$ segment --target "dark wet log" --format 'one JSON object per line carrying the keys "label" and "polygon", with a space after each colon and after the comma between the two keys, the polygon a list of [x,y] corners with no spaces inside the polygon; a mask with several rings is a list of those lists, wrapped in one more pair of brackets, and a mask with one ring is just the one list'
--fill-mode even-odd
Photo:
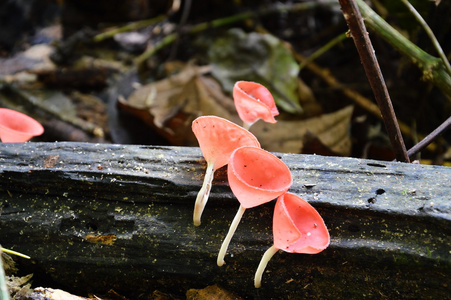
{"label": "dark wet log", "polygon": [[60,287],[80,295],[89,291],[99,294],[111,288],[134,299],[155,289],[183,295],[188,289],[217,284],[243,297],[272,299],[303,298],[391,298],[446,299],[450,293],[451,239],[451,168],[443,167],[310,155],[278,154],[292,171],[294,183],[290,191],[300,195],[314,205],[323,216],[331,234],[331,246],[318,255],[278,253],[271,260],[263,277],[263,287],[257,290],[253,286],[253,275],[263,253],[272,243],[271,223],[273,203],[247,211],[231,243],[225,266],[216,267],[217,252],[238,206],[226,182],[225,170],[219,170],[200,227],[192,226],[192,210],[196,194],[201,185],[205,164],[198,148],[136,146],[71,143],[27,143],[23,144],[0,144],[0,243],[4,246],[30,255],[33,262],[21,261],[23,269],[49,274]]}

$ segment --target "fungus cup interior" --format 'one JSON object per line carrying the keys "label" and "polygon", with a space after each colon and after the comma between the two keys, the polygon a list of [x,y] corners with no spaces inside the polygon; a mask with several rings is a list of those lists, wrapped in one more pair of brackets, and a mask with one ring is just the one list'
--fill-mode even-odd
{"label": "fungus cup interior", "polygon": [[273,228],[274,244],[277,248],[287,252],[310,254],[316,254],[328,247],[330,241],[330,237],[324,221],[316,209],[307,202],[298,196],[290,193],[287,193],[279,197],[274,212]]}
{"label": "fungus cup interior", "polygon": [[228,166],[228,180],[232,191],[240,203],[240,207],[232,222],[228,232],[222,244],[218,255],[217,262],[218,266],[222,266],[225,263],[224,258],[229,244],[246,209],[254,207],[270,201],[274,199],[287,191],[292,183],[292,177],[289,168],[278,158],[274,155],[260,148],[250,147],[242,147],[237,149],[232,154]]}
{"label": "fungus cup interior", "polygon": [[248,128],[259,119],[263,119],[265,122],[274,123],[278,122],[273,118],[279,114],[273,97],[270,91],[262,85],[258,83],[246,81],[239,81],[235,83],[233,90],[233,97],[236,109],[241,119],[245,123],[244,127]]}
{"label": "fungus cup interior", "polygon": [[192,129],[197,139],[203,155],[207,163],[207,168],[202,187],[197,196],[193,216],[194,225],[199,226],[201,223],[201,216],[209,197],[214,171],[222,167],[227,164],[233,151],[238,148],[244,146],[260,147],[260,144],[254,135],[242,127],[223,118],[215,116],[203,116],[194,120],[192,124]]}
{"label": "fungus cup interior", "polygon": [[256,288],[260,288],[262,275],[269,261],[272,257],[279,249],[284,251],[293,253],[316,254],[327,248],[330,243],[330,236],[323,219],[314,207],[300,197],[290,193],[285,193],[278,198],[274,211],[273,226],[274,244],[265,252],[255,273],[254,284]]}
{"label": "fungus cup interior", "polygon": [[231,190],[237,198],[241,205],[245,208],[249,208],[257,206],[276,198],[288,190],[292,183],[292,179],[290,171],[284,162],[274,155],[267,151],[260,148],[248,147],[241,147],[232,153],[228,167],[228,179]]}
{"label": "fungus cup interior", "polygon": [[43,126],[39,122],[32,118],[24,114],[17,111],[5,108],[0,108],[0,137],[3,143],[25,142],[31,139],[32,137],[41,135],[44,131]]}

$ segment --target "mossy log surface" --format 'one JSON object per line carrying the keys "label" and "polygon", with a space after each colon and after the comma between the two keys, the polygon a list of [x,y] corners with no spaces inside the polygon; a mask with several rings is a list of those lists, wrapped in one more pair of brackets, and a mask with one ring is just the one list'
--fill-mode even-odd
{"label": "mossy log surface", "polygon": [[225,168],[217,171],[210,198],[199,228],[192,225],[192,211],[196,195],[201,185],[206,165],[199,148],[75,143],[27,143],[23,144],[0,144],[0,245],[30,255],[31,261],[21,260],[22,267],[49,275],[59,287],[80,295],[90,292],[99,294],[111,289],[135,299],[155,289],[183,296],[187,289],[217,284],[245,298],[266,299],[333,298],[359,299],[363,297],[399,299],[403,298],[446,299],[451,293],[450,267],[451,263],[451,168],[348,158],[290,154],[276,154],[292,169],[293,185],[289,191],[299,195],[316,207],[330,230],[331,246],[318,255],[291,254],[279,251],[268,264],[260,290],[253,287],[254,272],[265,250],[272,245],[272,214],[274,202],[247,210],[232,241],[223,267],[216,266],[216,256],[221,243],[238,208],[238,203],[228,187]]}

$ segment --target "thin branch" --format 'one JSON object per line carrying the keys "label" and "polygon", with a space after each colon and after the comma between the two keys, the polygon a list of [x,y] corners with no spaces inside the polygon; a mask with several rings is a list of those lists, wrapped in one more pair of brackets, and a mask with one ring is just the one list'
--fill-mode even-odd
{"label": "thin branch", "polygon": [[387,88],[371,43],[358,7],[354,0],[339,0],[344,16],[349,28],[359,54],[366,73],[382,115],[387,132],[389,136],[396,159],[400,161],[410,162],[404,142],[390,98]]}
{"label": "thin branch", "polygon": [[447,58],[433,32],[429,26],[415,8],[408,0],[401,0],[406,6],[409,10],[414,16],[424,29],[426,33],[429,37],[440,57],[443,61],[448,72],[451,76],[451,66]]}
{"label": "thin branch", "polygon": [[[380,110],[376,104],[372,101],[354,90],[349,88],[334,77],[330,70],[325,68],[321,67],[311,60],[308,64],[305,64],[306,68],[321,79],[331,87],[340,91],[347,97],[357,105],[361,107],[377,118],[383,121]],[[309,59],[305,57],[300,54],[301,53],[296,52],[293,48],[289,43],[285,43],[286,47],[292,52],[295,58],[298,63],[303,63]],[[401,132],[405,135],[413,138],[415,133],[412,131],[408,125],[401,121],[397,121],[400,127]],[[433,141],[428,147],[430,151],[435,151],[437,146]],[[419,138],[423,138],[420,134]]]}
{"label": "thin branch", "polygon": [[122,27],[116,28],[113,29],[99,34],[95,36],[94,35],[93,41],[96,42],[100,42],[107,39],[111,38],[115,35],[119,33],[127,32],[140,29],[157,23],[163,21],[166,17],[165,15],[161,15],[154,18],[139,21],[128,24]]}
{"label": "thin branch", "polygon": [[[191,27],[184,33],[191,34],[195,34],[211,28],[216,28],[228,25],[251,18],[254,18],[280,12],[288,11],[292,12],[310,9],[324,5],[332,5],[336,4],[336,0],[324,0],[322,1],[313,1],[291,4],[281,4],[266,8],[261,9],[257,11],[251,11],[211,21],[198,24]],[[174,42],[178,38],[179,34],[176,32],[166,36],[163,40],[152,48],[146,51],[136,58],[134,62],[139,67],[148,59],[163,48]]]}
{"label": "thin branch", "polygon": [[411,158],[417,153],[419,152],[430,144],[435,139],[440,135],[447,130],[451,128],[451,117],[450,117],[433,131],[418,143],[410,149],[407,152],[408,156]]}
{"label": "thin branch", "polygon": [[419,67],[423,74],[423,80],[426,80],[432,83],[439,88],[446,97],[451,101],[451,76],[447,71],[443,64],[441,59],[428,54],[401,34],[376,13],[362,0],[356,0],[362,15],[365,19],[365,23],[369,29],[373,31],[391,45],[398,51],[412,61],[416,65]]}
{"label": "thin branch", "polygon": [[[182,14],[180,18],[180,20],[177,27],[177,30],[180,34],[180,32],[186,23],[188,19],[189,15],[191,11],[192,0],[185,0],[184,2]],[[172,46],[169,57],[170,57],[169,60],[173,60],[174,57],[176,57],[177,51],[180,43],[180,39],[176,39]]]}
{"label": "thin branch", "polygon": [[308,57],[308,59],[302,62],[299,66],[299,71],[301,71],[306,65],[312,61],[313,61],[332,48],[336,45],[341,42],[347,38],[347,34],[346,33],[342,33],[330,41],[325,45],[320,48]]}

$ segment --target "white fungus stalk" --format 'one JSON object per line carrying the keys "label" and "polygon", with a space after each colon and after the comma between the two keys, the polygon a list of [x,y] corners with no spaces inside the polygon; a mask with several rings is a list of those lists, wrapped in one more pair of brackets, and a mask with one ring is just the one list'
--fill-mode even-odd
{"label": "white fungus stalk", "polygon": [[217,266],[221,266],[225,263],[224,258],[226,254],[228,247],[233,236],[242,217],[246,209],[241,204],[229,228],[229,230],[221,246],[218,256],[217,261]]}
{"label": "white fungus stalk", "polygon": [[262,275],[268,263],[274,254],[278,252],[279,249],[272,245],[263,255],[255,274],[254,280],[254,284],[255,288],[259,288],[261,287],[261,283]]}
{"label": "white fungus stalk", "polygon": [[203,184],[201,188],[198,193],[195,204],[193,216],[193,222],[195,226],[201,225],[201,217],[204,209],[208,200],[214,176],[214,162],[208,162]]}

